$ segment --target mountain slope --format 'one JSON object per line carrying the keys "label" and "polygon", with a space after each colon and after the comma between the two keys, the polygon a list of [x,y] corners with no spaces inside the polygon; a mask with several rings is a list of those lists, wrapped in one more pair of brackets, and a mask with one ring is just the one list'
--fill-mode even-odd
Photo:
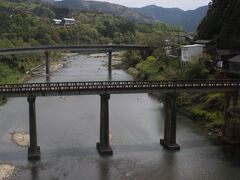
{"label": "mountain slope", "polygon": [[64,0],[62,1],[56,1],[53,3],[60,6],[64,6],[70,8],[84,10],[89,10],[88,3],[86,1],[82,0]]}
{"label": "mountain slope", "polygon": [[153,18],[148,17],[134,10],[135,9],[128,8],[124,6],[119,5],[105,2],[92,1],[76,0],[64,0],[62,1],[56,1],[55,4],[59,6],[62,6],[70,8],[84,10],[92,12],[99,12],[104,13],[111,14],[115,16],[118,16],[141,23],[147,23],[151,24],[155,22],[155,20],[153,20]]}
{"label": "mountain slope", "polygon": [[[150,6],[146,6],[142,8],[130,8],[123,6],[115,4],[104,2],[95,1],[73,0],[64,0],[55,2],[55,4],[71,8],[85,10],[93,12],[99,12],[111,14],[117,16],[123,17],[127,19],[132,20],[136,22],[153,24],[153,23],[161,21],[161,22],[166,23],[172,25],[182,26],[184,28],[188,31],[196,31],[197,27],[207,12],[208,6],[201,7],[194,10],[184,11],[180,9],[176,8],[164,8],[152,5]],[[46,0],[44,1],[50,1]]]}
{"label": "mountain slope", "polygon": [[133,9],[123,6],[115,4],[105,2],[91,1],[86,2],[88,3],[90,11],[95,11],[110,14],[112,14],[116,16],[120,16],[138,22],[150,23],[151,24],[155,22],[153,19],[141,14],[137,12]]}
{"label": "mountain slope", "polygon": [[208,6],[204,6],[196,9],[194,10],[184,11],[178,8],[164,8],[153,5],[149,5],[151,6],[146,6],[142,8],[135,8],[135,10],[142,14],[153,18],[156,20],[158,20],[168,24],[180,26],[184,27],[187,31],[196,31],[198,25],[207,13]]}

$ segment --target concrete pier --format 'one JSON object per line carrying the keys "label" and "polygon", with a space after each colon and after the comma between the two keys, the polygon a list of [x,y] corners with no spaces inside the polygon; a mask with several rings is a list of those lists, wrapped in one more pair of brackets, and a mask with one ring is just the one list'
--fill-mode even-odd
{"label": "concrete pier", "polygon": [[104,94],[100,95],[101,99],[100,108],[100,141],[101,142],[97,143],[97,149],[101,155],[113,155],[113,152],[111,147],[109,144],[109,103],[110,95],[108,94]]}
{"label": "concrete pier", "polygon": [[108,54],[108,73],[111,74],[112,74],[112,51],[109,51]]}
{"label": "concrete pier", "polygon": [[180,150],[180,146],[176,143],[176,94],[174,93],[168,93],[166,94],[165,105],[165,120],[164,135],[164,139],[162,139],[160,140],[160,144],[165,148],[169,150]]}
{"label": "concrete pier", "polygon": [[46,71],[46,75],[47,77],[50,76],[50,67],[49,54],[51,54],[47,51],[45,51],[45,57]]}
{"label": "concrete pier", "polygon": [[29,107],[29,123],[30,141],[30,147],[28,149],[28,160],[39,160],[40,158],[40,148],[41,147],[37,146],[37,136],[36,119],[36,112],[35,103],[36,97],[34,96],[28,96],[27,101],[28,99]]}
{"label": "concrete pier", "polygon": [[146,55],[145,50],[141,50],[140,52],[141,56],[141,59],[144,60],[146,59]]}
{"label": "concrete pier", "polygon": [[230,93],[226,93],[224,99],[224,118],[223,135],[223,140],[228,143],[232,144],[239,143],[239,141],[236,141],[235,132],[235,130],[234,123],[230,121],[229,109],[231,106],[236,107],[238,104],[238,92],[234,92]]}
{"label": "concrete pier", "polygon": [[233,105],[234,107],[238,106],[238,98],[239,96],[238,91],[237,91],[233,93],[232,97]]}

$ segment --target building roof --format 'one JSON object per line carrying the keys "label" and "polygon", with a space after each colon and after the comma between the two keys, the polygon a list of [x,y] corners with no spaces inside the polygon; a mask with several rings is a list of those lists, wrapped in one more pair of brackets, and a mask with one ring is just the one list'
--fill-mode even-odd
{"label": "building roof", "polygon": [[201,47],[205,47],[205,45],[199,44],[195,44],[193,45],[185,45],[180,47],[183,48],[188,48]]}
{"label": "building roof", "polygon": [[68,21],[75,21],[73,22],[77,21],[73,18],[63,18],[63,20]]}
{"label": "building roof", "polygon": [[232,62],[240,63],[240,55],[236,55],[238,56],[235,56],[231,58],[227,61]]}
{"label": "building roof", "polygon": [[62,20],[60,19],[53,19],[54,22],[62,22]]}
{"label": "building roof", "polygon": [[195,39],[194,38],[193,36],[189,35],[185,36],[185,37],[191,40]]}
{"label": "building roof", "polygon": [[217,53],[220,55],[226,55],[224,56],[229,55],[240,55],[240,50],[225,49],[217,49]]}
{"label": "building roof", "polygon": [[211,40],[196,40],[195,43],[198,44],[208,44],[212,42]]}

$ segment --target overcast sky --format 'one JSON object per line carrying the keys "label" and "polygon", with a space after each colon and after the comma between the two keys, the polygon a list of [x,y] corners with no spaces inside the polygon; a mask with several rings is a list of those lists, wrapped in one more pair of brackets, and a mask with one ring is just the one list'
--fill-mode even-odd
{"label": "overcast sky", "polygon": [[207,5],[211,0],[94,0],[97,1],[102,1],[109,2],[117,4],[119,4],[130,7],[142,7],[148,5],[153,5],[151,4],[157,5],[163,7],[167,7],[169,8],[176,7],[180,8],[184,10],[195,9],[201,6]]}

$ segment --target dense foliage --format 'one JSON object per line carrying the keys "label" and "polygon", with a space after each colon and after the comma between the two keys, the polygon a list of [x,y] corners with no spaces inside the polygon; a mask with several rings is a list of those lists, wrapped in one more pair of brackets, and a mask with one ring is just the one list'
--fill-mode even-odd
{"label": "dense foliage", "polygon": [[[209,64],[211,58],[209,55],[205,54],[197,58],[192,60],[185,69],[181,68],[180,62],[180,58],[170,58],[165,56],[164,49],[158,47],[153,53],[153,54],[145,59],[141,58],[140,54],[134,51],[125,53],[125,57],[123,62],[131,75],[138,79],[151,80],[167,80],[200,79],[213,79],[216,72],[212,70]],[[221,126],[224,124],[223,113],[223,106],[224,104],[223,99],[223,94],[219,93],[189,93],[185,92],[183,93],[179,93],[177,97],[177,107],[185,113],[192,117],[196,121],[202,123],[210,129],[214,129],[218,133],[220,133]],[[155,97],[159,97],[161,100],[162,96],[155,95]]]}
{"label": "dense foliage", "polygon": [[240,47],[240,35],[239,31],[240,27],[240,1],[238,0],[212,0],[212,1],[209,5],[209,9],[207,15],[203,20],[199,26],[198,29],[198,34],[199,38],[204,39],[213,39],[216,41],[219,48],[228,48],[239,49]]}

